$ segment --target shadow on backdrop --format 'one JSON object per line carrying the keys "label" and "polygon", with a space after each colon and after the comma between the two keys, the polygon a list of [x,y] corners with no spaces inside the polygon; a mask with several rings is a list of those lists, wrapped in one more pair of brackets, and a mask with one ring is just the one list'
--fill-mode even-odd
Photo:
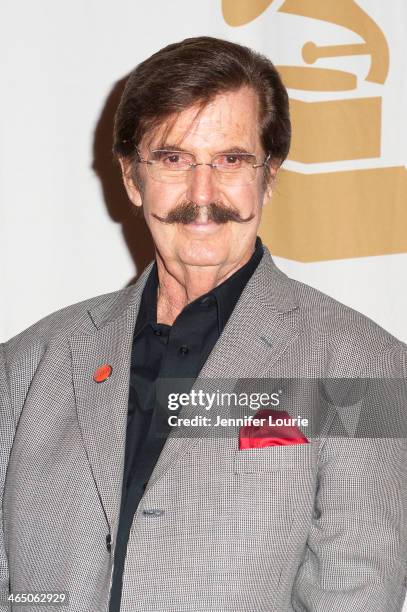
{"label": "shadow on backdrop", "polygon": [[128,285],[132,284],[140,275],[147,265],[154,257],[154,248],[150,233],[143,217],[130,202],[123,185],[119,167],[115,161],[112,151],[114,116],[122,94],[127,76],[115,83],[107,98],[94,132],[93,151],[93,162],[92,167],[101,182],[104,200],[110,217],[113,221],[122,225],[123,236],[136,268],[136,275],[129,281]]}

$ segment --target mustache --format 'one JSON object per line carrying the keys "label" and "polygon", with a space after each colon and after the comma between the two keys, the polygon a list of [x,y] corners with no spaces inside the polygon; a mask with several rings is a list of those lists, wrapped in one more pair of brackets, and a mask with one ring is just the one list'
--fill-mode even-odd
{"label": "mustache", "polygon": [[253,213],[244,219],[236,208],[228,207],[218,202],[212,202],[208,205],[199,205],[190,201],[186,201],[173,208],[164,218],[152,212],[153,217],[164,223],[171,224],[178,223],[186,225],[195,221],[201,214],[201,210],[206,216],[206,220],[220,224],[224,224],[230,221],[238,223],[245,223],[253,219],[255,215]]}

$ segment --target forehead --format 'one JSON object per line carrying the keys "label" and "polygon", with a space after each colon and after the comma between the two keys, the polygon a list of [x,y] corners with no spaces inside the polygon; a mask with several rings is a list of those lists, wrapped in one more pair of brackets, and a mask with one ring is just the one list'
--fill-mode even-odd
{"label": "forehead", "polygon": [[214,152],[233,147],[240,147],[252,151],[261,151],[258,95],[250,88],[244,87],[236,91],[227,92],[217,95],[214,99],[204,106],[197,104],[186,109],[178,114],[167,119],[153,132],[148,140],[149,148],[159,148],[172,144],[189,150],[202,149]]}

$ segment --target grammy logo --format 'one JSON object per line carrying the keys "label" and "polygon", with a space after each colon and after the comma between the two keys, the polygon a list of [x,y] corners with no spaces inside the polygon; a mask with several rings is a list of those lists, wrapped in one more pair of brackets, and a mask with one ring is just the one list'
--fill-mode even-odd
{"label": "grammy logo", "polygon": [[[388,43],[378,24],[353,0],[284,0],[276,11],[304,19],[304,30],[311,38],[301,46],[303,65],[276,65],[289,92],[293,134],[289,168],[281,171],[271,205],[264,208],[261,235],[275,255],[305,262],[407,252],[407,208],[404,203],[407,195],[407,173],[404,166],[377,167],[382,154],[382,103],[390,64]],[[274,0],[222,0],[223,19],[231,26],[240,27],[258,18],[269,20],[273,13],[268,10]],[[350,32],[350,41],[342,44],[318,43],[318,29],[313,32],[315,20],[344,28]],[[368,71],[361,77],[360,72],[335,68],[334,61],[348,57],[352,68],[352,58],[363,56],[369,59]],[[347,163],[345,170],[343,163],[360,160],[357,166]],[[329,163],[329,171],[322,165]],[[327,66],[332,59],[333,66]]]}

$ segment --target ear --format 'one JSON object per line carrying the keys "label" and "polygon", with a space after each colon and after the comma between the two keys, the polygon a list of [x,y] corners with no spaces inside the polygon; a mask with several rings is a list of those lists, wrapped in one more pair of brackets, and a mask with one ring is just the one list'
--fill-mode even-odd
{"label": "ear", "polygon": [[140,191],[139,187],[135,183],[132,176],[132,165],[130,160],[124,158],[120,158],[119,161],[121,168],[123,182],[128,196],[133,205],[138,206],[138,207],[142,206],[142,200]]}
{"label": "ear", "polygon": [[274,185],[279,168],[278,166],[272,165],[270,163],[269,172],[269,177],[268,181],[263,197],[263,206],[271,199]]}

